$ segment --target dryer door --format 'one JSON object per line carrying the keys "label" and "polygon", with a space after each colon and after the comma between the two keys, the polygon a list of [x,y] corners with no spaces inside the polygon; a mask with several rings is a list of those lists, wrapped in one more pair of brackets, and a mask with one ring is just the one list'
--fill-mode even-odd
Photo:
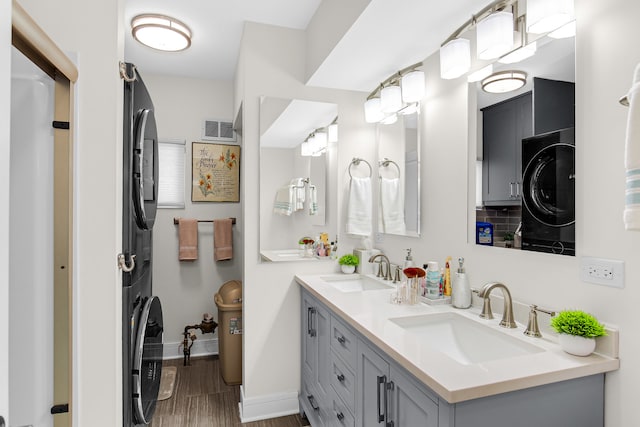
{"label": "dryer door", "polygon": [[132,190],[133,205],[136,223],[140,229],[151,230],[154,224],[157,206],[158,180],[158,149],[156,124],[153,109],[141,109],[136,114],[133,134],[134,138],[132,146],[133,151]]}
{"label": "dryer door", "polygon": [[133,397],[136,422],[147,424],[151,421],[156,405],[160,384],[162,368],[163,344],[163,321],[162,310],[159,298],[151,296],[145,303],[139,319],[132,372],[133,376]]}
{"label": "dryer door", "polygon": [[523,200],[526,208],[533,217],[542,224],[554,227],[562,227],[575,223],[575,185],[574,146],[566,143],[556,143],[543,148],[531,158],[523,173]]}

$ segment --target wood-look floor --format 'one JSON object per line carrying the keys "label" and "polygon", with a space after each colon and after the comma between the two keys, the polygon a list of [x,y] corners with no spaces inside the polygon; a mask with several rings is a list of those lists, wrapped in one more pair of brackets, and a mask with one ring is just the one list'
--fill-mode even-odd
{"label": "wood-look floor", "polygon": [[182,359],[164,361],[165,366],[177,366],[176,380],[172,397],[163,401],[159,401],[150,427],[235,427],[239,426],[256,427],[299,427],[308,425],[307,421],[296,415],[249,423],[241,423],[239,417],[238,403],[240,399],[239,386],[227,386],[222,379],[219,370],[219,361],[217,356],[191,359],[191,366],[184,367]]}

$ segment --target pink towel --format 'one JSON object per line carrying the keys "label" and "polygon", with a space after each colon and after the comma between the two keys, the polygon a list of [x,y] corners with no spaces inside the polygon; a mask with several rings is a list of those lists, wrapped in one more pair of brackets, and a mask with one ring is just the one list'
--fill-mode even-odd
{"label": "pink towel", "polygon": [[231,260],[233,257],[233,234],[232,227],[233,219],[229,218],[224,219],[218,219],[214,220],[214,261]]}
{"label": "pink towel", "polygon": [[195,219],[189,219],[179,218],[179,261],[195,261],[198,257],[198,221]]}

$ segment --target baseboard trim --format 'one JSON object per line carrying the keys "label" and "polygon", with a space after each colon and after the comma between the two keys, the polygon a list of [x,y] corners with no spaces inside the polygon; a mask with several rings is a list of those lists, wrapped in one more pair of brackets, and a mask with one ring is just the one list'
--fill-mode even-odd
{"label": "baseboard trim", "polygon": [[[213,338],[211,339],[198,339],[193,342],[190,353],[192,357],[215,355],[219,354],[219,347],[218,338]],[[184,355],[182,347],[182,342],[165,342],[163,350],[163,360],[183,358]]]}
{"label": "baseboard trim", "polygon": [[279,417],[295,414],[299,413],[298,395],[297,391],[284,393],[280,393],[264,396],[247,398],[244,393],[244,387],[240,385],[240,396],[239,409],[240,419],[242,423],[250,422]]}

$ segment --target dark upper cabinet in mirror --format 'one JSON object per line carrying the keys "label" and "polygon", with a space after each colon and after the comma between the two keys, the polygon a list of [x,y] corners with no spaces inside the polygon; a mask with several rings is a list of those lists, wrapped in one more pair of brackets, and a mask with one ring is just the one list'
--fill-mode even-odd
{"label": "dark upper cabinet in mirror", "polygon": [[521,70],[527,73],[527,84],[517,91],[499,94],[486,93],[477,85],[478,160],[477,164],[476,215],[475,239],[478,244],[569,255],[575,255],[575,157],[574,153],[575,93],[575,38],[553,39],[545,37],[538,40],[538,50],[532,58],[513,64],[494,64],[494,71],[507,70]]}

